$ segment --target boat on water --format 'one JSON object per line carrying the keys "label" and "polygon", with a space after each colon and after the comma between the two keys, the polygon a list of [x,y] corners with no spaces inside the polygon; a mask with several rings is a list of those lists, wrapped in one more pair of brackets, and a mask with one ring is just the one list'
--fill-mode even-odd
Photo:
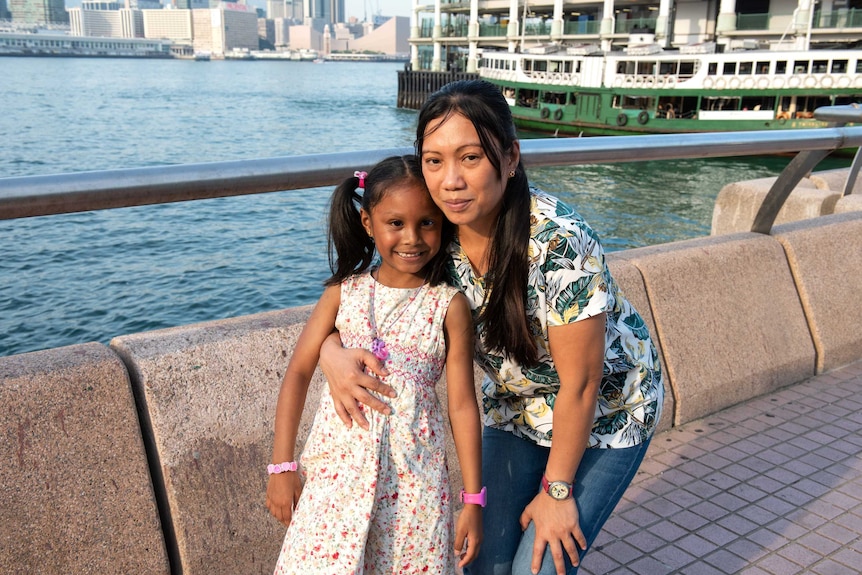
{"label": "boat on water", "polygon": [[751,49],[718,53],[712,43],[665,50],[654,44],[631,44],[625,51],[603,52],[593,46],[564,47],[559,45],[534,46],[517,53],[482,51],[479,76],[500,86],[510,105],[516,125],[521,129],[563,135],[609,135],[815,128],[828,126],[813,117],[817,107],[862,102],[862,50],[834,49],[783,51]]}

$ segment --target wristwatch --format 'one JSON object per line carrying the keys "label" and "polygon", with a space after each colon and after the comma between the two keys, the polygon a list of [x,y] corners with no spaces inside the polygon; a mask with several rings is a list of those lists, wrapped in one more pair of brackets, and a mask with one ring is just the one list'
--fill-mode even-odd
{"label": "wristwatch", "polygon": [[549,482],[543,474],[542,479],[542,487],[545,492],[555,500],[564,500],[572,496],[573,484],[567,483],[563,481],[555,481]]}
{"label": "wristwatch", "polygon": [[482,487],[481,491],[478,493],[468,493],[462,488],[460,492],[460,499],[462,503],[469,504],[477,504],[484,508],[486,505],[486,487]]}

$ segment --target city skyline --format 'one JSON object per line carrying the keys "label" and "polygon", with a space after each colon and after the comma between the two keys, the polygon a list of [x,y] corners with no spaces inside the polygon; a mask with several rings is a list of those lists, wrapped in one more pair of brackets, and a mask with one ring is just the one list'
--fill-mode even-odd
{"label": "city skyline", "polygon": [[[413,0],[345,0],[345,11],[348,18],[353,16],[361,20],[367,16],[369,19],[379,12],[381,14],[385,16],[400,16],[409,17]],[[264,9],[266,4],[265,0],[247,0],[247,3],[256,7]],[[66,8],[75,8],[81,6],[81,0],[66,0]]]}

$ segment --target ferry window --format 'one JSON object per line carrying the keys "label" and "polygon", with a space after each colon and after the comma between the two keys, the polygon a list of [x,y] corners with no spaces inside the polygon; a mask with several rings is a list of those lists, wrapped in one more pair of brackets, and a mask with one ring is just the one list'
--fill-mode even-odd
{"label": "ferry window", "polygon": [[753,62],[740,62],[739,65],[739,75],[748,75],[752,74],[753,68]]}
{"label": "ferry window", "polygon": [[646,61],[642,62],[637,62],[637,74],[642,75],[653,75],[656,66],[656,62],[652,61]]}
{"label": "ferry window", "polygon": [[677,62],[659,62],[659,75],[676,75]]}
{"label": "ferry window", "polygon": [[722,74],[725,75],[734,75],[736,72],[736,62],[724,62]]}
{"label": "ferry window", "polygon": [[856,69],[855,71],[858,75],[858,73],[862,73],[862,59],[856,61]]}
{"label": "ferry window", "polygon": [[793,67],[793,74],[803,74],[808,72],[809,61],[795,61]]}
{"label": "ferry window", "polygon": [[558,61],[552,61],[548,62],[548,71],[550,72],[557,73],[561,72],[562,63]]}
{"label": "ferry window", "polygon": [[828,73],[828,61],[824,60],[815,60],[812,64],[811,73]]}
{"label": "ferry window", "polygon": [[692,77],[695,72],[694,68],[696,64],[693,62],[679,62],[679,71],[678,73],[680,77]]}
{"label": "ferry window", "polygon": [[532,60],[524,59],[522,62],[524,72],[528,72],[532,71],[532,64],[533,64]]}
{"label": "ferry window", "polygon": [[833,73],[847,73],[847,68],[848,60],[836,60],[832,62],[831,71]]}
{"label": "ferry window", "polygon": [[769,72],[769,62],[763,61],[765,62],[757,62],[756,66],[757,74],[768,74]]}
{"label": "ferry window", "polygon": [[516,104],[522,107],[530,107],[534,108],[537,107],[537,103],[538,91],[531,89],[522,89],[519,91],[518,98]]}
{"label": "ferry window", "polygon": [[577,95],[573,93],[570,93],[569,96],[569,104],[574,105],[578,104],[577,103]]}
{"label": "ferry window", "polygon": [[548,61],[538,60],[534,61],[533,67],[534,65],[534,71],[547,71],[548,65]]}
{"label": "ferry window", "polygon": [[785,74],[787,70],[787,62],[785,61],[776,61],[776,65],[775,72],[777,74]]}
{"label": "ferry window", "polygon": [[742,110],[751,110],[755,111],[762,110],[772,110],[775,99],[774,97],[757,96],[743,97],[741,101]]}
{"label": "ferry window", "polygon": [[852,95],[850,96],[836,96],[834,100],[834,105],[847,105],[862,102],[862,95]]}
{"label": "ferry window", "polygon": [[717,63],[713,62],[710,62],[708,66],[708,75],[717,75]]}
{"label": "ferry window", "polygon": [[566,95],[564,92],[543,92],[542,97],[542,102],[546,103],[555,104],[561,105],[565,103],[565,99]]}

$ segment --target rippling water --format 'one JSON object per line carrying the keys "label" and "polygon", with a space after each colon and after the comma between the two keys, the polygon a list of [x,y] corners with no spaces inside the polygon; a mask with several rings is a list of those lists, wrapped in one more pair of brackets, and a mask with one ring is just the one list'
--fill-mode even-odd
{"label": "rippling water", "polygon": [[[401,147],[412,145],[415,112],[395,108],[398,63],[223,62],[26,58],[0,58],[0,143],[0,177]],[[313,303],[328,272],[325,251],[325,211],[329,188],[13,220],[0,220],[0,356],[90,341],[108,342],[114,336]],[[609,251],[708,235],[715,196],[725,183],[778,174],[787,158],[740,158],[544,168],[531,171],[535,184],[570,201],[601,234]]]}

